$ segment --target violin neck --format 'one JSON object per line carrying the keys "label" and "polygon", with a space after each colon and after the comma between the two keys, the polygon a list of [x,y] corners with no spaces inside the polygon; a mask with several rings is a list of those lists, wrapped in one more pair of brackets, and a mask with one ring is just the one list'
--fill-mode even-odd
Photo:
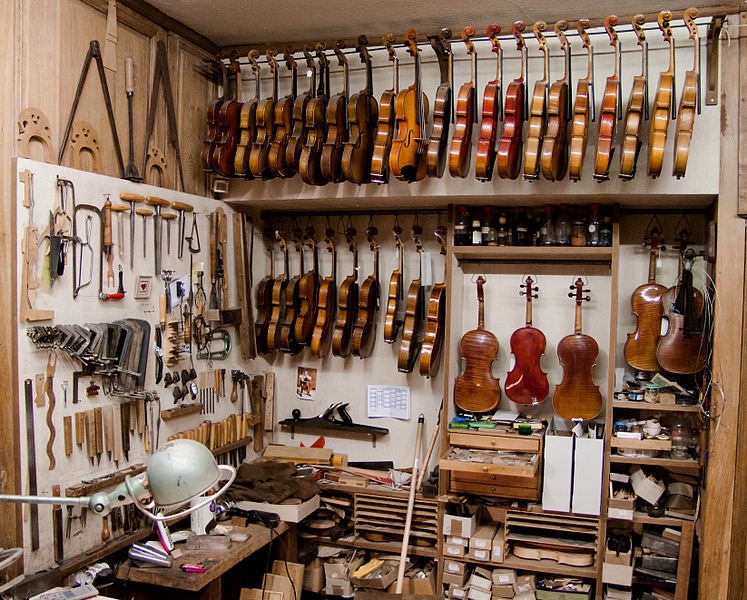
{"label": "violin neck", "polygon": [[295,65],[291,69],[291,95],[292,99],[295,99],[297,95],[297,71]]}
{"label": "violin neck", "polygon": [[393,81],[392,88],[396,95],[399,90],[399,60],[397,56],[395,56],[392,61],[392,73]]}
{"label": "violin neck", "polygon": [[526,312],[525,324],[528,328],[532,326],[532,299],[531,288],[528,287],[527,295]]}
{"label": "violin neck", "polygon": [[477,284],[478,310],[478,329],[484,329],[484,302],[483,279],[478,277]]}
{"label": "violin neck", "polygon": [[574,331],[577,335],[582,333],[582,303],[579,299],[576,304],[575,314],[575,318]]}
{"label": "violin neck", "polygon": [[270,274],[271,279],[275,279],[275,274],[274,253],[274,249],[271,245],[269,249],[270,253],[270,257],[271,275]]}
{"label": "violin neck", "polygon": [[379,279],[379,247],[375,245],[374,252],[374,268],[373,275],[374,273],[374,278],[377,282]]}
{"label": "violin neck", "polygon": [[700,61],[700,44],[699,37],[697,36],[693,39],[694,45],[694,55],[693,72],[699,73]]}
{"label": "violin neck", "polygon": [[648,276],[648,283],[655,283],[656,279],[656,261],[657,259],[656,252],[652,251],[650,254]]}

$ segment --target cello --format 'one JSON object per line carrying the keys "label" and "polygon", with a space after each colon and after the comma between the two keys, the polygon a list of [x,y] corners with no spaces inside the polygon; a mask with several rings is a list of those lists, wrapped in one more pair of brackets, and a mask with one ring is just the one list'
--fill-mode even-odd
{"label": "cello", "polygon": [[292,176],[295,172],[287,167],[286,160],[286,153],[288,142],[294,126],[294,107],[297,94],[297,70],[295,61],[288,48],[283,52],[287,68],[291,74],[291,88],[289,94],[276,102],[274,108],[274,116],[275,128],[274,137],[270,145],[268,156],[268,168],[275,176],[285,178]]}
{"label": "cello", "polygon": [[476,281],[478,305],[478,323],[477,328],[469,331],[463,335],[460,344],[460,355],[464,362],[464,369],[463,374],[457,377],[454,387],[454,401],[458,409],[464,412],[475,413],[486,413],[494,411],[499,405],[501,397],[500,381],[492,375],[492,364],[497,356],[499,344],[494,334],[484,328],[484,291],[483,287],[486,281],[483,276],[479,276]]}
{"label": "cello", "polygon": [[419,266],[419,276],[411,282],[406,295],[404,319],[402,329],[402,336],[398,356],[397,367],[399,372],[411,373],[418,355],[422,341],[419,337],[422,328],[423,314],[424,289],[422,285],[422,255],[423,249],[420,237],[422,233],[422,227],[416,223],[411,230],[416,248]]}
{"label": "cello", "polygon": [[567,295],[576,300],[574,333],[565,337],[558,343],[557,350],[559,361],[563,368],[563,378],[554,391],[552,402],[555,413],[564,419],[573,420],[592,419],[598,415],[602,407],[602,397],[598,387],[593,383],[593,370],[598,354],[598,344],[592,337],[582,333],[582,303],[590,300],[590,296],[583,296],[590,291],[583,289],[583,280],[579,277],[574,284],[570,286],[571,292]]}
{"label": "cello", "polygon": [[466,45],[471,64],[470,80],[461,86],[457,97],[456,112],[454,130],[449,151],[449,172],[452,177],[466,177],[470,167],[473,124],[477,118],[476,96],[475,87],[477,79],[477,59],[475,47],[470,38],[476,34],[473,27],[469,26],[462,29],[462,39]]}
{"label": "cello", "polygon": [[302,344],[295,334],[297,320],[299,316],[300,308],[300,283],[304,273],[304,253],[302,237],[303,232],[297,228],[293,231],[296,249],[299,255],[299,269],[298,274],[287,280],[285,299],[285,309],[284,316],[280,325],[279,334],[279,349],[284,352],[293,355],[298,354],[302,348]]}
{"label": "cello", "polygon": [[524,157],[523,179],[530,181],[537,180],[539,176],[541,143],[544,135],[546,126],[547,98],[549,78],[549,55],[546,41],[543,32],[546,28],[546,23],[541,21],[533,24],[533,32],[539,44],[539,50],[543,56],[543,77],[535,83],[529,109],[526,145]]}
{"label": "cello", "polygon": [[638,39],[637,44],[641,46],[642,60],[641,75],[634,76],[633,83],[625,115],[623,141],[621,151],[621,164],[619,177],[627,181],[634,177],[641,144],[639,136],[643,121],[649,119],[648,110],[648,46],[642,26],[645,22],[645,16],[637,15],[633,18],[632,25]]}
{"label": "cello", "polygon": [[649,135],[649,151],[648,174],[655,179],[661,174],[663,159],[671,113],[674,109],[675,103],[675,92],[674,79],[675,57],[674,52],[675,48],[671,30],[670,22],[672,15],[671,11],[666,10],[659,13],[658,18],[658,23],[663,36],[669,47],[669,63],[666,71],[661,72],[658,86],[651,115]]}
{"label": "cello", "polygon": [[648,282],[637,287],[631,296],[632,311],[638,321],[634,333],[628,334],[624,349],[624,356],[629,365],[640,371],[652,372],[658,370],[656,351],[661,335],[661,325],[663,310],[661,298],[668,289],[656,282],[656,263],[661,240],[658,231],[655,227],[649,235],[650,241]]}
{"label": "cello", "polygon": [[268,155],[275,128],[274,109],[278,93],[278,82],[277,63],[274,57],[277,52],[271,48],[266,51],[266,57],[270,67],[272,78],[272,95],[258,103],[256,117],[257,135],[249,156],[249,169],[254,178],[270,179],[275,175],[269,170]]}
{"label": "cello", "polygon": [[371,225],[367,230],[367,237],[370,249],[373,254],[373,270],[371,275],[361,284],[358,299],[358,311],[352,335],[351,346],[352,354],[362,359],[369,357],[373,349],[376,335],[376,318],[379,307],[379,248],[375,238],[378,232],[375,226]]}
{"label": "cello", "polygon": [[331,97],[327,105],[326,119],[327,125],[327,135],[322,150],[320,165],[322,177],[330,182],[338,182],[342,180],[341,160],[343,151],[343,143],[348,140],[348,117],[347,110],[348,106],[349,72],[347,59],[342,51],[344,44],[341,40],[335,44],[334,52],[338,59],[338,63],[343,69],[343,88],[339,93]]}
{"label": "cello", "polygon": [[549,393],[549,385],[546,373],[541,370],[541,359],[546,347],[546,339],[542,331],[532,326],[532,301],[538,297],[537,290],[531,277],[527,277],[521,288],[520,295],[526,296],[526,306],[525,327],[515,330],[510,339],[510,347],[515,359],[514,367],[507,375],[505,385],[506,395],[515,403],[525,405],[535,405],[544,401]]}
{"label": "cello", "polygon": [[306,346],[310,345],[316,321],[319,289],[319,268],[317,244],[314,235],[314,227],[308,226],[305,237],[312,252],[313,263],[311,269],[303,275],[299,283],[299,310],[295,325],[295,337],[299,344]]}
{"label": "cello", "polygon": [[499,122],[503,119],[502,62],[502,48],[498,36],[501,30],[500,25],[491,23],[488,28],[487,33],[492,45],[492,50],[496,55],[496,77],[486,85],[483,95],[482,112],[479,139],[477,145],[475,168],[475,176],[478,181],[489,182],[492,178],[496,152],[496,142],[498,135]]}
{"label": "cello", "polygon": [[270,274],[266,276],[258,283],[256,293],[256,303],[257,313],[255,321],[255,334],[257,346],[257,351],[261,354],[265,354],[270,353],[267,344],[267,337],[269,326],[269,318],[272,308],[273,286],[275,279],[274,248],[271,237],[265,232],[265,241],[267,249],[270,255]]}
{"label": "cello", "polygon": [[395,99],[399,90],[399,60],[393,45],[395,38],[394,34],[390,33],[382,37],[382,41],[388,52],[388,59],[392,64],[393,75],[392,88],[385,90],[380,97],[376,134],[372,154],[370,178],[372,182],[380,183],[387,183],[389,171],[389,157],[395,125]]}
{"label": "cello", "polygon": [[322,176],[320,162],[326,127],[326,113],[329,90],[329,69],[323,43],[319,43],[316,48],[316,52],[319,62],[319,73],[317,94],[315,98],[311,99],[307,105],[305,123],[306,137],[299,161],[299,173],[304,182],[311,185],[325,185],[328,181]]}
{"label": "cello", "polygon": [[234,83],[234,100],[223,101],[216,117],[216,125],[219,130],[217,142],[211,157],[212,166],[217,173],[224,177],[233,177],[233,172],[235,154],[240,132],[240,118],[242,107],[240,69],[238,61],[233,55],[230,60],[231,71]]}
{"label": "cello", "polygon": [[[427,302],[425,334],[420,354],[419,365],[419,371],[422,376],[432,378],[436,376],[440,366],[444,334],[447,296],[446,292],[445,277],[442,281],[433,285]],[[447,231],[445,227],[439,225],[434,234],[439,243],[441,255],[446,256],[446,241]]]}
{"label": "cello", "polygon": [[496,170],[501,178],[517,179],[521,165],[522,130],[526,112],[525,107],[525,79],[527,56],[526,45],[521,32],[525,29],[524,21],[516,21],[512,27],[512,33],[516,39],[517,49],[520,53],[521,71],[520,76],[512,81],[507,87],[504,109],[505,114],[503,131],[499,140],[496,161]]}
{"label": "cello", "polygon": [[550,86],[547,103],[547,126],[542,140],[540,164],[544,178],[553,181],[562,179],[566,171],[568,159],[567,136],[567,128],[571,106],[569,81],[571,61],[571,49],[564,31],[568,28],[568,22],[563,20],[556,23],[554,29],[555,33],[559,40],[564,56],[564,76]]}
{"label": "cello", "polygon": [[248,161],[250,150],[256,138],[257,133],[256,122],[256,115],[260,94],[260,85],[259,66],[256,59],[259,55],[258,50],[253,50],[249,53],[248,58],[255,81],[255,95],[252,100],[243,104],[240,116],[240,135],[235,155],[234,164],[234,173],[239,176],[243,176],[247,179],[254,179],[248,168]]}
{"label": "cello", "polygon": [[275,352],[279,347],[279,337],[281,321],[284,319],[286,302],[286,293],[289,277],[289,265],[287,245],[285,240],[278,231],[275,231],[275,237],[278,242],[283,258],[283,273],[276,277],[272,285],[271,314],[268,326],[267,339],[267,346],[269,354]]}
{"label": "cello", "polygon": [[360,184],[370,182],[371,160],[378,116],[378,105],[373,94],[372,67],[370,54],[367,47],[368,41],[365,35],[361,35],[358,39],[357,49],[366,72],[366,81],[365,88],[350,97],[348,104],[348,110],[350,129],[350,140],[344,143],[341,164],[343,177],[353,183]]}
{"label": "cello", "polygon": [[610,44],[614,49],[614,70],[612,75],[607,78],[603,99],[600,111],[600,119],[593,179],[599,182],[609,180],[609,169],[614,150],[616,122],[619,117],[618,112],[621,106],[620,96],[621,92],[619,77],[620,65],[620,49],[618,36],[614,28],[618,21],[614,14],[605,18],[605,29],[610,39]]}
{"label": "cello", "polygon": [[397,266],[393,271],[389,281],[388,292],[387,305],[384,328],[384,341],[390,344],[394,343],[397,339],[402,322],[400,316],[403,291],[403,245],[400,237],[403,229],[396,222],[393,230],[395,245],[395,251],[397,258]]}
{"label": "cello", "polygon": [[389,167],[392,175],[398,179],[409,182],[422,180],[425,176],[425,162],[427,137],[425,131],[428,114],[428,99],[422,91],[420,53],[417,43],[417,34],[413,28],[406,32],[408,51],[414,58],[414,81],[412,85],[398,93],[395,102],[396,134],[395,138],[392,142],[389,158]]}
{"label": "cello", "polygon": [[583,46],[587,51],[587,75],[577,81],[576,94],[571,125],[569,149],[569,178],[576,182],[580,180],[587,142],[590,121],[595,121],[595,110],[593,80],[593,49],[591,45],[589,36],[586,30],[590,25],[590,20],[582,19],[577,22],[576,28],[583,42]]}
{"label": "cello", "polygon": [[447,28],[442,28],[437,36],[429,36],[429,40],[438,60],[440,75],[440,84],[437,89],[434,100],[433,113],[433,124],[426,152],[426,174],[431,177],[442,177],[445,168],[450,125],[453,120],[453,92],[452,88],[453,66],[453,57],[450,47],[451,30]]}
{"label": "cello", "polygon": [[201,154],[202,169],[209,172],[214,170],[212,165],[211,158],[217,143],[219,131],[216,119],[222,105],[226,100],[227,96],[226,71],[226,67],[219,55],[216,59],[220,70],[222,93],[217,99],[208,105],[207,114],[208,134],[203,144],[203,148]]}
{"label": "cello", "polygon": [[698,15],[698,9],[690,8],[685,11],[684,19],[689,31],[689,38],[694,40],[694,51],[693,68],[686,73],[677,118],[674,148],[673,175],[678,179],[685,175],[688,160],[689,150],[696,114],[700,114],[700,75],[699,71],[700,57],[700,45],[697,26],[694,20]]}
{"label": "cello", "polygon": [[318,358],[325,358],[329,352],[335,320],[336,300],[336,251],[334,241],[335,229],[327,228],[325,234],[325,240],[327,244],[327,248],[331,255],[331,266],[330,275],[322,280],[319,286],[316,320],[312,336],[310,347],[311,354]]}
{"label": "cello", "polygon": [[293,106],[293,127],[288,139],[285,156],[285,164],[288,171],[292,174],[298,173],[301,153],[306,140],[307,131],[306,126],[306,112],[308,104],[314,96],[316,81],[316,71],[313,57],[307,47],[303,52],[306,60],[309,83],[309,87],[308,91],[297,96]]}
{"label": "cello", "polygon": [[355,238],[356,230],[349,226],[344,233],[352,256],[352,273],[346,277],[340,287],[338,295],[338,307],[332,341],[332,352],[334,356],[343,357],[349,356],[352,333],[352,329],[356,319],[356,310],[358,303],[358,274],[359,270],[358,261],[358,251]]}

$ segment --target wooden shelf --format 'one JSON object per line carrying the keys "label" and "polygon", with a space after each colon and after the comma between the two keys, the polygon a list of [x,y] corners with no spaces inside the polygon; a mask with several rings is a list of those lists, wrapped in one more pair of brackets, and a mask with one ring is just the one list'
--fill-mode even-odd
{"label": "wooden shelf", "polygon": [[191,403],[172,408],[161,411],[160,416],[165,422],[183,416],[200,413],[204,406],[200,403]]}
{"label": "wooden shelf", "polygon": [[613,247],[575,247],[565,246],[539,247],[529,246],[525,247],[515,246],[502,247],[482,246],[453,246],[452,251],[455,258],[459,260],[478,261],[497,261],[568,262],[611,263],[613,252]]}
{"label": "wooden shelf", "polygon": [[[356,548],[368,550],[399,554],[402,546],[400,542],[393,541],[387,542],[373,542],[357,536],[353,541],[338,540],[334,541],[323,538],[317,538],[314,540],[320,544],[346,548]],[[408,554],[423,557],[432,558],[436,558],[437,554],[436,546],[431,547],[408,545]]]}
{"label": "wooden shelf", "polygon": [[612,406],[615,409],[625,409],[656,412],[701,412],[701,408],[699,404],[691,405],[674,405],[629,401],[613,401]]}
{"label": "wooden shelf", "polygon": [[693,521],[671,517],[652,517],[640,511],[635,511],[633,520],[623,519],[608,516],[607,520],[624,521],[645,524],[657,525],[671,527],[682,527],[684,523],[693,523]]}
{"label": "wooden shelf", "polygon": [[610,463],[633,464],[655,466],[676,470],[684,470],[697,472],[701,469],[698,461],[691,459],[682,460],[666,458],[638,457],[629,457],[618,455],[610,455]]}
{"label": "wooden shelf", "polygon": [[586,567],[577,567],[569,565],[565,565],[548,559],[534,560],[523,559],[513,556],[507,557],[503,562],[481,561],[465,557],[444,556],[444,559],[448,559],[466,563],[484,565],[492,567],[522,570],[554,574],[567,575],[573,577],[595,579],[597,575],[597,568],[593,565]]}

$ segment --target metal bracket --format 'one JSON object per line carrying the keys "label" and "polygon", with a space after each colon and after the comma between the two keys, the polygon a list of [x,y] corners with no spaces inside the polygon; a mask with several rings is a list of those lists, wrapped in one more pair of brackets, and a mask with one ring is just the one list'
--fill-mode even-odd
{"label": "metal bracket", "polygon": [[707,42],[707,49],[706,67],[707,71],[706,106],[713,106],[718,104],[719,63],[719,49],[720,35],[724,20],[724,16],[714,16],[708,27]]}

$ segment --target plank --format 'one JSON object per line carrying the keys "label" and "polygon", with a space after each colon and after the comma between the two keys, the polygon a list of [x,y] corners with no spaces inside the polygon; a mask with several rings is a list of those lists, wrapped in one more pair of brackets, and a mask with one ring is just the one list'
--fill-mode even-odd
{"label": "plank", "polygon": [[270,445],[265,449],[264,458],[273,460],[297,462],[308,462],[320,464],[330,464],[333,452],[330,448],[295,447],[274,445]]}

